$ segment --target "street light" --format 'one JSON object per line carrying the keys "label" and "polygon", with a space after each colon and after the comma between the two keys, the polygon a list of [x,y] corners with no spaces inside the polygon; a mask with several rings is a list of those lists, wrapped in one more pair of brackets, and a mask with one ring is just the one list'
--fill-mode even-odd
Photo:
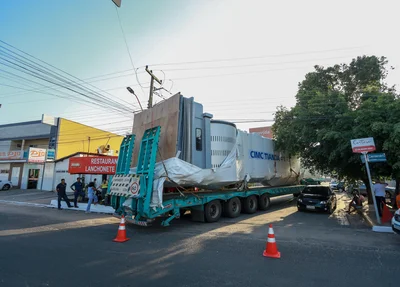
{"label": "street light", "polygon": [[134,91],[131,87],[127,87],[127,90],[136,97],[137,100],[142,111],[143,111],[142,105],[141,104],[137,96]]}
{"label": "street light", "polygon": [[117,7],[121,7],[121,0],[112,0]]}

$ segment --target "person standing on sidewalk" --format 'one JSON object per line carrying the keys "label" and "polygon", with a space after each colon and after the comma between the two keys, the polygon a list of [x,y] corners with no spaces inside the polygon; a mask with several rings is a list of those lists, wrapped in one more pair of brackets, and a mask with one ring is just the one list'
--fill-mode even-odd
{"label": "person standing on sidewalk", "polygon": [[383,204],[386,204],[385,199],[385,192],[386,184],[383,182],[379,180],[377,180],[374,186],[374,189],[375,195],[378,211],[380,217],[382,217],[382,212]]}
{"label": "person standing on sidewalk", "polygon": [[101,185],[101,196],[105,206],[106,205],[108,204],[107,195],[108,182],[105,178],[105,181],[104,179]]}
{"label": "person standing on sidewalk", "polygon": [[58,195],[58,209],[61,209],[61,199],[65,199],[64,200],[67,204],[69,208],[72,208],[72,205],[71,205],[69,200],[66,194],[66,186],[65,179],[61,179],[61,183],[58,184],[56,188]]}
{"label": "person standing on sidewalk", "polygon": [[400,209],[400,193],[398,190],[397,192],[396,201],[397,209]]}
{"label": "person standing on sidewalk", "polygon": [[83,190],[83,184],[80,177],[78,177],[76,182],[71,185],[70,187],[74,192],[74,207],[77,208],[78,208],[77,201],[79,196],[83,197],[82,198],[82,200],[83,202],[85,198],[85,194]]}
{"label": "person standing on sidewalk", "polygon": [[88,185],[88,204],[86,209],[86,213],[90,213],[90,208],[93,201],[95,205],[97,204],[98,200],[96,193],[96,191],[95,187],[94,182],[90,182]]}

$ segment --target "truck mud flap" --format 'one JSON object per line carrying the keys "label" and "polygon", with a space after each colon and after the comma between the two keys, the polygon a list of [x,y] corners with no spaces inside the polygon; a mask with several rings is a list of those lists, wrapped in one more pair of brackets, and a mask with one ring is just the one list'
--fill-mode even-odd
{"label": "truck mud flap", "polygon": [[204,206],[193,206],[195,207],[191,207],[191,217],[192,221],[199,222],[205,222],[205,219]]}

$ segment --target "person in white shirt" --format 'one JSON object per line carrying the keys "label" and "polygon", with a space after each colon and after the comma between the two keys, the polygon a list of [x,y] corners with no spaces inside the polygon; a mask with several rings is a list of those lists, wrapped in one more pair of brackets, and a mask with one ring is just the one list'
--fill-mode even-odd
{"label": "person in white shirt", "polygon": [[387,185],[385,182],[378,180],[377,180],[373,187],[375,194],[376,201],[378,210],[379,216],[382,217],[382,204],[385,204],[385,189]]}

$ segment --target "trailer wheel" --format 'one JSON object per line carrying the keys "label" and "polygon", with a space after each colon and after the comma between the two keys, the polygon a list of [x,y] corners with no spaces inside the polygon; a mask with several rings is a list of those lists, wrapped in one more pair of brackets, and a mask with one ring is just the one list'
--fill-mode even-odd
{"label": "trailer wheel", "polygon": [[258,206],[259,210],[265,211],[265,210],[269,209],[270,205],[270,198],[268,194],[266,192],[259,197]]}
{"label": "trailer wheel", "polygon": [[221,204],[219,200],[215,200],[206,204],[204,208],[205,218],[208,223],[217,222],[221,216],[222,212],[222,208]]}
{"label": "trailer wheel", "polygon": [[230,218],[235,218],[239,216],[241,212],[241,202],[239,198],[236,197],[232,198],[224,203],[224,215]]}
{"label": "trailer wheel", "polygon": [[245,198],[244,197],[243,204],[243,208],[245,213],[252,214],[256,212],[257,210],[258,205],[257,202],[257,197],[254,195],[252,195]]}

